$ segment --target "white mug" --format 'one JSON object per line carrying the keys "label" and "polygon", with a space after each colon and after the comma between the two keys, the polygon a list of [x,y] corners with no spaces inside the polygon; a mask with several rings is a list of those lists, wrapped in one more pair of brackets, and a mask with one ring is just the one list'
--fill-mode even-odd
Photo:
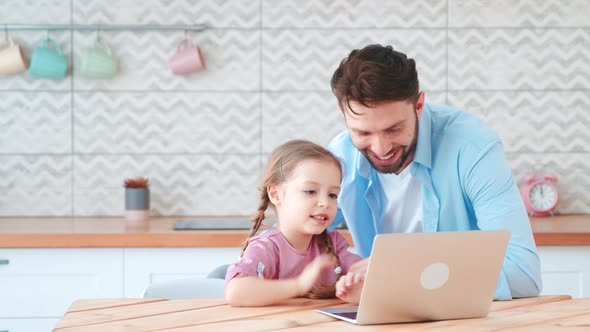
{"label": "white mug", "polygon": [[8,40],[0,42],[0,47],[1,47],[8,42],[8,46],[0,49],[0,74],[13,74],[21,72],[27,70],[28,64],[27,60],[21,47],[12,40],[12,38],[8,38]]}

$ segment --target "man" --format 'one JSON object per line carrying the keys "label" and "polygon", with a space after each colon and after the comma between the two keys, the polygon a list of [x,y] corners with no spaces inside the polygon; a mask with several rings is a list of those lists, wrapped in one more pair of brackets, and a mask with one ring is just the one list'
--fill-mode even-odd
{"label": "man", "polygon": [[[359,255],[369,257],[375,235],[381,233],[395,233],[507,229],[512,232],[494,297],[501,300],[538,295],[541,288],[540,265],[527,214],[504,156],[503,146],[497,134],[474,115],[442,105],[426,103],[424,92],[420,92],[415,62],[390,46],[370,45],[360,50],[354,50],[341,63],[332,77],[331,85],[347,125],[347,130],[335,137],[328,148],[343,161],[344,169],[338,212],[333,225],[337,225],[345,218]],[[337,286],[337,295],[350,302],[357,302],[368,261],[367,259],[356,264],[349,275],[341,279]]]}

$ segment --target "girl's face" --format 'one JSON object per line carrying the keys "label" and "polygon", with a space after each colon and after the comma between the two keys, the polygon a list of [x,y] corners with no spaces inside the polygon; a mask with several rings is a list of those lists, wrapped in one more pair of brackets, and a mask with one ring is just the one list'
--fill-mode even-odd
{"label": "girl's face", "polygon": [[291,236],[320,234],[332,223],[337,211],[337,198],[340,190],[341,174],[339,168],[333,162],[320,160],[308,160],[300,163],[284,183],[270,188],[269,195],[276,208],[279,223],[278,228],[287,238]]}

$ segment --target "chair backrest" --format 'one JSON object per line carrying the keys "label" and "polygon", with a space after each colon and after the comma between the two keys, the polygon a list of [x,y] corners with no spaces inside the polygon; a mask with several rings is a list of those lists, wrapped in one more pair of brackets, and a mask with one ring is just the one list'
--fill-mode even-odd
{"label": "chair backrest", "polygon": [[225,277],[229,264],[227,264],[219,266],[210,272],[209,273],[206,277],[206,278],[221,279],[225,279]]}
{"label": "chair backrest", "polygon": [[224,298],[225,280],[223,279],[215,279],[199,277],[192,278],[188,278],[156,283],[149,285],[143,292],[143,298],[160,298],[172,300],[208,298]]}

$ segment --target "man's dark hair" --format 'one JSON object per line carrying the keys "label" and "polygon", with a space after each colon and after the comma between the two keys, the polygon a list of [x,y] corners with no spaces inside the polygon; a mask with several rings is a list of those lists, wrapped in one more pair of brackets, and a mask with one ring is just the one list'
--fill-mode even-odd
{"label": "man's dark hair", "polygon": [[331,80],[331,88],[343,110],[347,109],[356,114],[350,106],[350,101],[356,101],[367,107],[372,107],[376,103],[388,101],[400,101],[409,100],[416,103],[419,93],[419,84],[415,61],[404,54],[394,50],[392,46],[384,46],[376,44],[367,46],[359,50],[353,50],[340,64],[334,73]]}

